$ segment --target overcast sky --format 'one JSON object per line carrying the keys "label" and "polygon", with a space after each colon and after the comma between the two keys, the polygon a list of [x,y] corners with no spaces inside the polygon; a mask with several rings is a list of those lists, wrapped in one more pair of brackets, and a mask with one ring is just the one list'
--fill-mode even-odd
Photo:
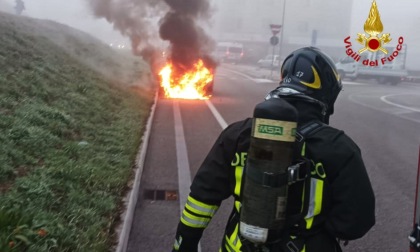
{"label": "overcast sky", "polygon": [[[103,19],[99,19],[94,17],[89,7],[87,0],[71,0],[67,1],[51,0],[24,0],[27,9],[23,12],[23,15],[39,18],[49,19],[64,23],[87,32],[99,38],[108,43],[124,43],[129,44],[128,39],[126,39],[113,29],[112,25]],[[392,0],[376,0],[384,27],[384,32],[389,32],[393,36],[405,36],[410,44],[416,44],[420,43],[420,33],[416,33],[420,20],[420,0],[402,0],[398,1]],[[353,5],[351,26],[352,36],[356,36],[353,33],[363,32],[363,25],[367,18],[372,1],[370,0],[354,0]],[[0,0],[0,10],[5,10],[13,13],[14,0]],[[318,1],[321,3],[321,0],[311,0],[313,5]],[[148,0],[139,0],[145,2]]]}
{"label": "overcast sky", "polygon": [[[48,0],[24,0],[26,8],[23,14],[29,16],[54,20],[92,33],[97,36],[105,40],[111,39],[119,40],[121,37],[118,32],[114,31],[111,25],[103,19],[98,19],[94,17],[88,5],[87,0],[72,0],[68,1]],[[406,26],[414,20],[403,21],[400,17],[417,15],[420,20],[420,0],[404,0],[400,1],[390,0],[378,0],[377,4],[386,29],[387,24],[391,29],[397,26],[401,23],[400,27]],[[371,0],[354,0],[353,9],[353,30],[360,30],[359,26],[363,26],[372,2]],[[13,11],[14,0],[0,0],[0,10]],[[359,15],[362,18],[354,18]],[[312,0],[315,2],[322,0]]]}

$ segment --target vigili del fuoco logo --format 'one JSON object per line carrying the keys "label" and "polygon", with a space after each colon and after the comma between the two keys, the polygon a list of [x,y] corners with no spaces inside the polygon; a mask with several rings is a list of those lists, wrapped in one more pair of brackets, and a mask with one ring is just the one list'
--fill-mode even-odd
{"label": "vigili del fuoco logo", "polygon": [[362,61],[362,64],[366,66],[379,66],[379,64],[384,65],[393,61],[398,56],[400,51],[402,50],[404,41],[403,37],[398,37],[398,43],[394,51],[390,52],[383,47],[387,44],[392,40],[390,33],[383,33],[383,25],[381,21],[380,16],[376,2],[376,0],[373,0],[371,8],[368,17],[364,25],[364,29],[365,33],[358,33],[355,40],[364,47],[359,50],[354,50],[349,36],[345,39],[344,39],[346,51],[346,54],[357,62],[361,61],[361,54],[362,54],[368,51],[374,53],[379,51],[383,53],[382,57],[377,57],[373,60],[368,58]]}

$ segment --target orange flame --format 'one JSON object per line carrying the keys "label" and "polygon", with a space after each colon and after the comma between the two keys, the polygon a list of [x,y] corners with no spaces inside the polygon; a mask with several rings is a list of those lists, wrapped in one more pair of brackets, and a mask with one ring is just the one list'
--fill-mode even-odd
{"label": "orange flame", "polygon": [[194,65],[194,68],[184,73],[180,76],[175,76],[172,63],[168,63],[163,67],[159,73],[161,77],[161,85],[165,93],[165,97],[171,98],[192,99],[209,99],[211,95],[206,92],[207,85],[211,85],[213,81],[213,73],[209,69],[205,67],[203,62],[200,58]]}

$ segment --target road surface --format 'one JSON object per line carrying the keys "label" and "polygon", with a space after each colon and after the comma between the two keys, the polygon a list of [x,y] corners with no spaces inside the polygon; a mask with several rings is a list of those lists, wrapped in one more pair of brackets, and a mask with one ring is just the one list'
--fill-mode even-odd
{"label": "road surface", "polygon": [[[157,252],[170,251],[174,241],[174,237],[181,210],[189,189],[190,182],[220,132],[228,124],[246,117],[252,116],[254,105],[263,100],[266,93],[277,86],[276,82],[261,78],[256,78],[239,66],[223,66],[218,69],[214,89],[214,95],[210,101],[202,101],[159,99],[156,108],[141,184],[127,251],[132,252]],[[335,111],[330,124],[344,130],[360,146],[376,196],[376,210],[377,222],[373,229],[362,239],[350,242],[348,246],[344,248],[344,252],[395,252],[408,250],[408,236],[411,230],[414,201],[415,180],[420,142],[420,85],[407,83],[394,86],[344,81],[344,88],[337,101]],[[225,224],[233,204],[229,200],[223,204],[205,232],[200,244],[202,252],[217,252],[220,244]]]}

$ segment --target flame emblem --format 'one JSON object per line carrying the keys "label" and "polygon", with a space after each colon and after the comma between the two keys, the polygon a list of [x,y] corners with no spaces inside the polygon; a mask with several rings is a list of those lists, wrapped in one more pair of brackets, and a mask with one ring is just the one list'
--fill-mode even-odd
{"label": "flame emblem", "polygon": [[372,52],[375,52],[379,50],[383,52],[384,54],[388,54],[388,50],[382,47],[384,45],[388,43],[392,40],[390,37],[390,33],[383,34],[380,38],[378,35],[383,32],[383,25],[381,21],[379,12],[377,7],[376,0],[374,0],[371,7],[368,17],[364,25],[364,30],[369,36],[367,38],[366,34],[358,33],[358,37],[356,41],[365,46],[361,50],[360,48],[359,53],[362,53],[368,50]]}

